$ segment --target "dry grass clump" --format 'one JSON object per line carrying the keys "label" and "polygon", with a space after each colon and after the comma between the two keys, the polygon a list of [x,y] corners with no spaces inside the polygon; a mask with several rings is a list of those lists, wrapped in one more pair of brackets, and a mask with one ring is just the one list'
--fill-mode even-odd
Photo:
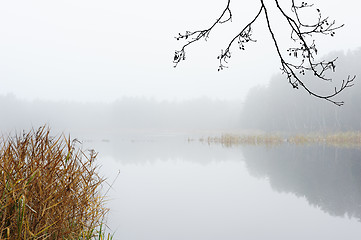
{"label": "dry grass clump", "polygon": [[325,138],[325,142],[330,145],[342,147],[360,147],[361,145],[361,133],[359,132],[341,132],[339,133],[331,134],[326,136]]}
{"label": "dry grass clump", "polygon": [[285,140],[289,143],[297,145],[302,145],[312,143],[318,143],[319,141],[319,139],[314,136],[300,135],[294,135],[296,136],[291,136]]}
{"label": "dry grass clump", "polygon": [[[207,140],[208,144],[213,143],[219,143],[227,147],[230,147],[234,145],[245,145],[243,144],[252,145],[276,145],[280,144],[284,141],[281,136],[273,135],[242,135],[224,134],[219,137],[208,137]],[[201,143],[205,139],[200,139]]]}
{"label": "dry grass clump", "polygon": [[326,144],[331,146],[342,147],[360,147],[361,145],[361,133],[359,132],[337,132],[339,133],[319,134],[297,135],[289,137],[287,140],[289,143],[301,145],[306,144]]}
{"label": "dry grass clump", "polygon": [[251,135],[224,134],[219,137],[214,137],[202,138],[198,141],[204,142],[211,143],[221,144],[228,147],[239,145],[262,145],[273,146],[283,144],[305,145],[306,144],[325,144],[333,146],[340,147],[356,148],[361,147],[361,132],[340,132],[338,133],[334,133],[322,134],[318,133],[300,134],[291,136],[283,137],[279,135],[275,134]]}
{"label": "dry grass clump", "polygon": [[37,131],[33,130],[20,136],[2,138],[0,150],[0,239],[92,239],[104,237],[97,229],[102,226],[102,221],[107,211],[104,207],[104,198],[99,194],[103,180],[97,173],[97,167],[93,164],[96,157],[95,152],[90,152],[89,157],[76,147],[76,141],[72,141],[64,136],[53,138],[49,136],[49,129],[42,127]]}

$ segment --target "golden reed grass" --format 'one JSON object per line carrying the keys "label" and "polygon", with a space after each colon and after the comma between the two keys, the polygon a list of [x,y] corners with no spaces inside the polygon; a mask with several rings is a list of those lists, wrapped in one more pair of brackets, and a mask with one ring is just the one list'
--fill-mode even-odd
{"label": "golden reed grass", "polygon": [[204,139],[200,139],[201,142],[207,141],[208,144],[212,143],[216,143],[221,144],[227,147],[230,147],[236,145],[277,145],[282,143],[283,141],[282,137],[275,135],[243,135],[245,136],[229,134],[224,134],[219,137],[208,137],[205,141]]}
{"label": "golden reed grass", "polygon": [[340,132],[336,133],[321,134],[313,133],[302,135],[302,134],[285,137],[280,136],[282,135],[263,134],[265,135],[244,135],[228,134],[224,134],[219,137],[200,138],[199,141],[202,142],[221,144],[228,147],[239,145],[278,145],[286,143],[291,144],[299,145],[310,144],[326,144],[332,146],[340,147],[357,148],[361,147],[361,132]]}
{"label": "golden reed grass", "polygon": [[104,206],[104,198],[100,193],[103,180],[98,174],[94,161],[96,157],[96,153],[92,151],[87,155],[77,147],[77,141],[63,136],[52,138],[49,131],[46,127],[41,127],[38,131],[33,130],[18,136],[2,138],[0,150],[0,239],[103,239],[105,235],[95,229],[101,228],[104,217],[108,210]]}

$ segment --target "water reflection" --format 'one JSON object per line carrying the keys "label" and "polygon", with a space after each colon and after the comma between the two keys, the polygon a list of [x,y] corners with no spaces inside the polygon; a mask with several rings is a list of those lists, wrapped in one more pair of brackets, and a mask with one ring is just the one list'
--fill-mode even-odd
{"label": "water reflection", "polygon": [[304,146],[286,145],[270,147],[254,146],[247,146],[228,148],[215,145],[200,144],[196,142],[188,142],[181,138],[160,138],[156,140],[126,140],[119,142],[98,144],[100,153],[105,155],[109,154],[115,159],[123,164],[138,164],[153,163],[158,160],[165,161],[172,159],[179,159],[204,165],[214,162],[233,161],[244,161],[250,174],[255,177],[268,179],[273,189],[278,192],[292,193],[299,197],[305,197],[309,203],[334,216],[347,216],[361,219],[361,150],[314,145]]}
{"label": "water reflection", "polygon": [[310,204],[318,207],[330,214],[334,216],[345,216],[354,217],[361,220],[361,151],[358,149],[351,149],[322,146],[294,146],[286,145],[271,148],[261,147],[242,147],[242,151],[245,157],[244,160],[249,171],[252,175],[257,177],[268,178],[273,189],[279,192],[290,192],[300,197],[305,197]]}
{"label": "water reflection", "polygon": [[124,138],[123,139],[111,140],[109,143],[105,142],[91,142],[87,144],[96,148],[97,152],[104,156],[110,156],[123,164],[138,164],[153,163],[159,160],[163,161],[167,161],[171,159],[181,159],[188,162],[192,162],[204,165],[214,162],[227,161],[239,161],[241,158],[241,149],[231,148],[233,149],[226,149],[219,145],[213,145],[201,144],[198,142],[190,141],[184,136],[175,136],[171,137],[167,136],[159,136],[139,137],[135,136],[130,139]]}
{"label": "water reflection", "polygon": [[[269,148],[249,146],[225,148],[220,145],[210,145],[197,142],[188,142],[185,137],[176,137],[152,136],[148,138],[137,138],[90,142],[86,144],[97,149],[104,172],[111,178],[120,170],[120,177],[113,187],[110,204],[111,212],[111,225],[116,231],[116,239],[180,239],[329,239],[350,239],[361,235],[361,229],[356,219],[361,219],[360,209],[361,201],[361,169],[360,150],[341,149],[315,146],[293,146],[287,145]],[[350,219],[332,216],[350,216]]]}

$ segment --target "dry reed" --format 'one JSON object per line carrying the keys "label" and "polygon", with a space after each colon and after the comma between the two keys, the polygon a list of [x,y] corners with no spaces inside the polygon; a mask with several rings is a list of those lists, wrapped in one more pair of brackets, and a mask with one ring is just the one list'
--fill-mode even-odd
{"label": "dry reed", "polygon": [[198,141],[202,142],[221,144],[228,147],[239,145],[271,145],[269,146],[284,144],[293,144],[297,145],[314,144],[326,144],[332,146],[341,147],[356,148],[361,147],[361,132],[341,132],[337,133],[321,134],[314,133],[306,134],[302,135],[302,134],[285,137],[275,134],[251,135],[224,134],[219,137],[214,137],[202,138]]}
{"label": "dry reed", "polygon": [[229,134],[224,134],[219,137],[209,137],[207,138],[207,142],[208,144],[215,143],[221,144],[227,147],[230,147],[236,145],[276,145],[280,144],[284,141],[283,140],[280,136],[276,135],[242,135],[244,136]]}
{"label": "dry reed", "polygon": [[108,210],[104,206],[104,198],[100,194],[103,178],[99,177],[94,161],[97,154],[93,151],[86,155],[81,149],[77,148],[77,141],[63,136],[55,138],[49,136],[49,129],[42,127],[37,131],[33,130],[28,133],[24,133],[18,136],[2,138],[0,150],[0,239],[104,239],[104,233],[100,230],[103,225],[102,221]]}

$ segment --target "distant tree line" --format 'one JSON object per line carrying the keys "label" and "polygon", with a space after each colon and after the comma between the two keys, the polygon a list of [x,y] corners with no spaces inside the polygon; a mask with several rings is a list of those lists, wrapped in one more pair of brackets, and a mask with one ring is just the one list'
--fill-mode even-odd
{"label": "distant tree line", "polygon": [[[253,88],[249,93],[244,102],[241,117],[241,127],[251,129],[259,129],[267,131],[301,132],[322,131],[357,131],[361,130],[361,85],[356,78],[354,87],[340,93],[338,97],[344,101],[345,105],[339,107],[317,99],[308,97],[308,93],[293,90],[284,80],[281,74],[273,77],[268,86],[262,86]],[[361,77],[361,70],[358,64],[361,57],[361,49],[345,54],[341,52],[330,54],[331,56],[335,55],[339,56],[338,65],[339,69],[336,73],[335,81],[342,78],[346,72],[351,72]],[[323,84],[318,81],[312,81],[311,76],[305,75],[305,81],[315,89],[320,92],[326,92],[332,90],[327,84]]]}
{"label": "distant tree line", "polygon": [[0,128],[0,133],[6,133],[10,131],[19,131],[25,129],[36,128],[45,124],[52,128],[53,132],[69,132],[80,135],[84,133],[95,134],[123,133],[125,131],[136,131],[140,133],[144,131],[178,131],[228,129],[237,127],[239,120],[240,104],[237,102],[214,100],[207,98],[202,98],[179,102],[171,101],[159,101],[138,97],[123,98],[112,103],[91,103],[43,101],[44,100],[28,101],[22,100],[17,98],[11,94],[0,96],[0,107],[1,111]]}

